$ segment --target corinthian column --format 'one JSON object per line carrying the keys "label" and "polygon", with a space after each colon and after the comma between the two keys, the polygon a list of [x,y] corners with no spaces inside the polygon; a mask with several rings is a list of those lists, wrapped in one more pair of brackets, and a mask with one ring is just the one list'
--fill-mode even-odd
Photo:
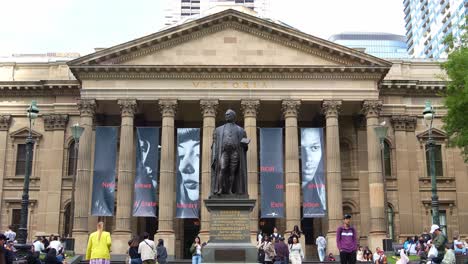
{"label": "corinthian column", "polygon": [[300,221],[301,217],[300,214],[301,204],[300,200],[301,186],[299,171],[298,137],[298,130],[297,117],[300,106],[300,100],[283,100],[282,105],[283,114],[285,121],[285,167],[286,189],[286,230],[291,231],[295,225],[300,226]]}
{"label": "corinthian column", "polygon": [[159,213],[157,237],[164,239],[167,249],[169,259],[174,259],[175,254],[174,216],[176,207],[175,200],[175,154],[174,147],[175,143],[174,136],[174,122],[177,105],[177,100],[160,100],[159,105],[162,116],[161,156],[160,171]]}
{"label": "corinthian column", "polygon": [[201,178],[201,226],[200,237],[202,241],[208,241],[209,237],[210,223],[210,214],[205,205],[204,200],[209,198],[210,193],[211,189],[211,147],[213,139],[213,130],[215,129],[215,125],[217,108],[219,103],[218,100],[200,100],[200,105],[202,113],[203,119],[202,160],[201,169],[202,173]]}
{"label": "corinthian column", "polygon": [[119,153],[118,184],[117,193],[117,201],[116,222],[113,237],[112,250],[115,252],[124,252],[128,247],[127,243],[131,237],[131,217],[134,179],[133,166],[135,159],[133,151],[134,147],[134,115],[137,109],[137,103],[135,99],[117,100],[120,107],[121,113],[120,142]]}
{"label": "corinthian column", "polygon": [[75,197],[73,236],[75,239],[75,252],[79,254],[86,253],[86,249],[88,234],[89,197],[89,189],[91,177],[91,157],[93,129],[93,118],[95,114],[96,106],[96,101],[89,99],[83,99],[78,102],[78,108],[80,112],[80,124],[84,129],[84,130],[80,139],[80,147],[78,151],[77,172],[76,180]]}
{"label": "corinthian column", "polygon": [[331,101],[325,100],[322,105],[322,111],[325,115],[326,119],[326,152],[327,184],[327,201],[328,221],[327,248],[328,252],[338,252],[336,244],[336,228],[340,225],[343,218],[342,203],[341,165],[340,154],[339,127],[338,118],[341,106],[341,101]]}
{"label": "corinthian column", "polygon": [[[244,118],[244,128],[246,132],[247,136],[250,140],[249,146],[247,154],[247,163],[248,191],[250,199],[254,199],[258,201],[258,163],[257,142],[257,126],[256,122],[257,112],[260,104],[260,100],[241,100],[241,108],[243,112]],[[250,222],[251,242],[254,243],[256,242],[256,234],[258,227],[258,209],[259,203],[257,202],[255,206],[250,214]]]}
{"label": "corinthian column", "polygon": [[367,139],[369,186],[370,214],[370,223],[368,243],[370,248],[382,247],[382,241],[386,236],[385,218],[384,210],[385,206],[384,201],[384,181],[382,174],[380,151],[379,142],[375,133],[374,128],[379,125],[378,120],[382,107],[381,101],[364,101],[363,106],[363,112],[366,116],[367,126]]}
{"label": "corinthian column", "polygon": [[[7,151],[8,133],[11,121],[11,115],[0,115],[0,197],[3,197],[3,188],[5,173]],[[0,212],[2,209],[2,204],[4,203],[0,203]]]}

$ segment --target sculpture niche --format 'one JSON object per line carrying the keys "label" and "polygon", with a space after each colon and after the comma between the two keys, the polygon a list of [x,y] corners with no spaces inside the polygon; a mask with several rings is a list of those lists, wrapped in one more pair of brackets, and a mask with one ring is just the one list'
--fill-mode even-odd
{"label": "sculpture niche", "polygon": [[241,127],[235,124],[236,113],[232,110],[228,109],[225,114],[225,124],[216,128],[213,133],[212,156],[211,162],[212,172],[211,178],[212,180],[211,197],[242,196],[248,196],[247,187],[247,173],[246,154],[250,140],[246,136],[245,130]]}

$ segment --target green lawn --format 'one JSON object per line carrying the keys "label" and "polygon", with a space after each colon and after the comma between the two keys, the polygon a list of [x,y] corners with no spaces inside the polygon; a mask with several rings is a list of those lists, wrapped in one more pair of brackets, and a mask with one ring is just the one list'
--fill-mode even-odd
{"label": "green lawn", "polygon": [[[396,256],[392,256],[388,257],[387,255],[387,260],[388,264],[395,264],[397,260],[401,259],[400,258],[398,255],[398,257]],[[419,256],[409,256],[409,261],[419,261]]]}

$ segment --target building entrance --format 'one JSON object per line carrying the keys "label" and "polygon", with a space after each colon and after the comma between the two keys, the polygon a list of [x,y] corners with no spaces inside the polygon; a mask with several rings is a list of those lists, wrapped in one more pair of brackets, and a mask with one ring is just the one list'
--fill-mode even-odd
{"label": "building entrance", "polygon": [[200,229],[200,220],[198,219],[184,219],[184,231],[183,238],[184,236],[183,249],[183,258],[186,259],[190,259],[192,258],[192,254],[190,252],[190,248],[195,238],[199,233]]}

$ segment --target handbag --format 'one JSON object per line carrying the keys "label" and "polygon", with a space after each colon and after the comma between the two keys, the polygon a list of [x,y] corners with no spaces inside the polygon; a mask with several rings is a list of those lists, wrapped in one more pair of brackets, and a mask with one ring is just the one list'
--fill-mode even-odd
{"label": "handbag", "polygon": [[438,252],[435,246],[433,244],[429,250],[428,254],[428,258],[432,259],[437,257],[438,256]]}

